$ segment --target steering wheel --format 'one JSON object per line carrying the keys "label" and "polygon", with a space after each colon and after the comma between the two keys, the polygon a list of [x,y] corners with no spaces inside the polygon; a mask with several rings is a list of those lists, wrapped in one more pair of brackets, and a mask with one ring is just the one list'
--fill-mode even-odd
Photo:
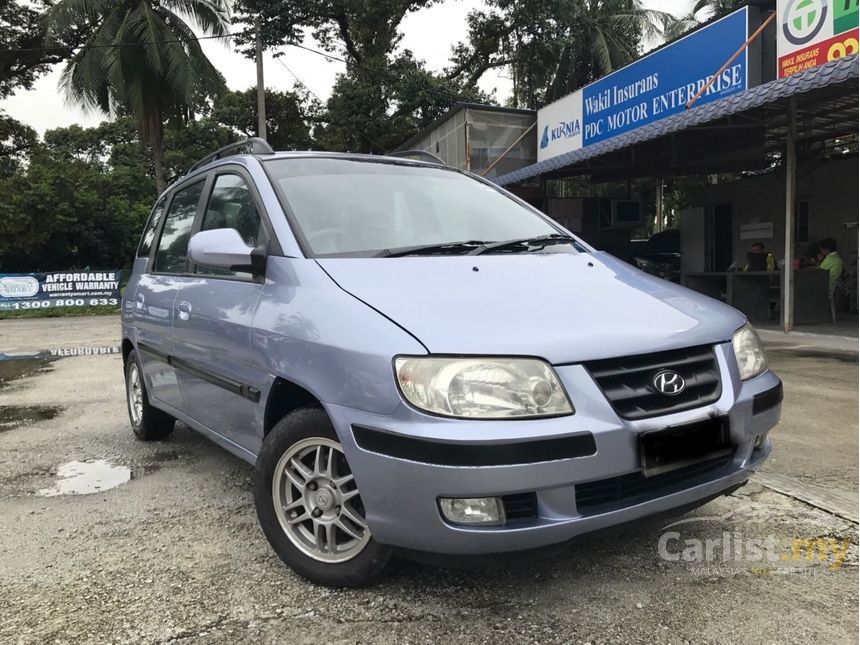
{"label": "steering wheel", "polygon": [[[345,232],[340,229],[329,227],[309,232],[306,236],[308,241],[314,248],[317,252],[335,252],[345,250],[349,248],[349,237]],[[319,246],[324,248],[317,248]]]}

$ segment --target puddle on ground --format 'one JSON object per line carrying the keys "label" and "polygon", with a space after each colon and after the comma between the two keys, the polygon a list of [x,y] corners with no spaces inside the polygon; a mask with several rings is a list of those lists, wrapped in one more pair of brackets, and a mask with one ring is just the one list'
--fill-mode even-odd
{"label": "puddle on ground", "polygon": [[49,369],[50,363],[58,359],[67,357],[111,355],[122,353],[119,345],[107,345],[105,346],[92,346],[68,347],[37,351],[19,352],[0,352],[0,388],[15,380],[27,377]]}
{"label": "puddle on ground", "polygon": [[39,405],[33,406],[6,406],[0,405],[0,432],[8,431],[26,424],[35,423],[52,419],[56,417],[62,412],[63,408],[59,406],[43,406]]}
{"label": "puddle on ground", "polygon": [[37,355],[33,356],[21,355],[23,356],[7,355],[3,355],[0,359],[0,388],[2,388],[12,381],[34,375],[48,369],[54,358]]}
{"label": "puddle on ground", "polygon": [[127,467],[112,464],[105,459],[89,462],[73,461],[60,465],[57,470],[57,476],[58,480],[53,487],[42,489],[35,493],[39,496],[49,497],[63,495],[83,495],[97,493],[114,488],[128,482],[132,477],[132,471]]}

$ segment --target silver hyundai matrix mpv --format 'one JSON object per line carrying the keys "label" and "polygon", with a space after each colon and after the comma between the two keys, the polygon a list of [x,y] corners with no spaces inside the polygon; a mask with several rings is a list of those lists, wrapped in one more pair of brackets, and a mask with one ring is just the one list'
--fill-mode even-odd
{"label": "silver hyundai matrix mpv", "polygon": [[274,153],[260,140],[251,140],[205,157],[158,199],[142,237],[122,305],[122,342],[130,423],[140,440],[164,439],[179,420],[255,466],[254,495],[259,521],[273,549],[295,572],[327,585],[361,585],[383,573],[399,549],[447,554],[488,554],[537,548],[644,516],[692,507],[742,486],[771,451],[768,434],[780,417],[783,386],[768,365],[758,336],[739,311],[598,252],[528,205],[486,180],[431,160],[308,152]]}

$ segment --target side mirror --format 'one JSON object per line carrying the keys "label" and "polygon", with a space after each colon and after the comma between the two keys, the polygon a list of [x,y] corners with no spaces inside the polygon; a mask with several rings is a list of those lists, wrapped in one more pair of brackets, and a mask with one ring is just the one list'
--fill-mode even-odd
{"label": "side mirror", "polygon": [[266,255],[265,248],[261,246],[256,248],[247,245],[236,230],[231,228],[223,228],[197,232],[190,238],[188,249],[188,255],[192,262],[205,267],[235,271],[249,272],[256,277],[261,275],[265,272]]}

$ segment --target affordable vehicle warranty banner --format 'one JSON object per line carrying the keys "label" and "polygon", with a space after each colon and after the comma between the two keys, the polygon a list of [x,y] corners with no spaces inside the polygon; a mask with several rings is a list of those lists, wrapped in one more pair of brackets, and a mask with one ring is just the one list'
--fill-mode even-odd
{"label": "affordable vehicle warranty banner", "polygon": [[120,270],[69,271],[22,274],[0,274],[0,309],[12,310],[43,309],[58,307],[110,306],[119,306],[119,294]]}
{"label": "affordable vehicle warranty banner", "polygon": [[[538,162],[542,161],[613,137],[685,110],[686,104],[745,42],[749,31],[749,10],[745,7],[669,44],[545,107],[538,111]],[[713,82],[697,100],[694,107],[740,92],[748,87],[748,68],[747,53],[745,49]]]}

